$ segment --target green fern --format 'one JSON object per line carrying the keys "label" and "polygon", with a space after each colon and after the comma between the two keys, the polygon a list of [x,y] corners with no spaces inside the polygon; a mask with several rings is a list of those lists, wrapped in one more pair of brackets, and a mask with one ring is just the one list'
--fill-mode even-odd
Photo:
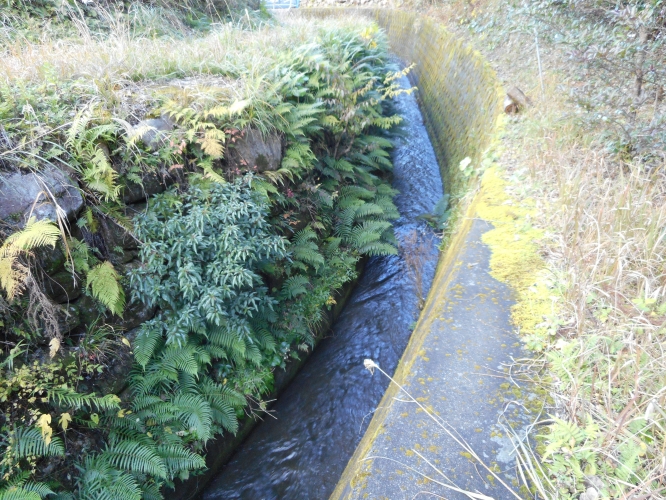
{"label": "green fern", "polygon": [[206,467],[205,460],[200,456],[180,446],[174,445],[159,445],[157,448],[157,453],[166,465],[168,477],[173,477],[182,471],[191,470],[202,469]]}
{"label": "green fern", "polygon": [[163,328],[157,321],[149,321],[141,325],[138,333],[135,338],[133,347],[135,360],[138,362],[141,367],[145,368],[147,364],[157,349],[163,342]]}
{"label": "green fern", "polygon": [[19,256],[31,253],[34,249],[46,246],[54,247],[61,235],[60,229],[52,222],[48,220],[36,221],[33,216],[27,223],[24,229],[14,233],[8,237],[0,248],[0,286],[5,292],[10,301],[22,293],[29,270],[19,263]]}
{"label": "green fern", "polygon": [[306,294],[310,285],[309,279],[305,276],[301,275],[297,275],[291,277],[287,279],[283,285],[282,290],[282,295],[287,298],[293,299],[300,295]]}
{"label": "green fern", "polygon": [[79,499],[84,500],[142,500],[142,492],[134,476],[125,472],[116,469],[110,459],[116,458],[116,455],[110,455],[105,452],[99,455],[86,458],[81,468],[82,474],[78,481]]}
{"label": "green fern", "polygon": [[31,491],[21,487],[11,487],[11,488],[0,490],[0,500],[39,500],[45,497],[39,495],[37,492]]}
{"label": "green fern", "polygon": [[57,403],[60,407],[77,409],[84,408],[100,411],[111,410],[115,410],[119,409],[120,398],[114,394],[109,394],[102,396],[96,396],[95,393],[83,394],[77,392],[64,386],[52,387],[46,389],[47,398],[50,402]]}
{"label": "green fern", "polygon": [[112,446],[106,448],[101,454],[101,458],[105,461],[123,471],[138,473],[150,474],[158,478],[166,479],[168,476],[168,471],[164,462],[158,454],[155,445],[151,446],[133,441],[122,441]]}
{"label": "green fern", "polygon": [[77,113],[67,133],[66,145],[72,158],[71,165],[77,169],[86,185],[91,189],[102,195],[106,201],[117,200],[120,188],[117,182],[117,173],[112,166],[105,150],[101,148],[102,143],[116,141],[121,128],[117,123],[105,123],[98,125],[92,125],[98,120],[95,115],[96,108],[94,104],[84,108]]}
{"label": "green fern", "polygon": [[57,437],[53,437],[50,443],[47,445],[42,437],[42,433],[38,428],[19,427],[13,431],[10,431],[8,435],[9,449],[6,453],[11,453],[14,462],[29,457],[36,457],[59,456],[64,455],[65,451],[63,443],[61,439]]}
{"label": "green fern", "polygon": [[186,429],[190,432],[197,438],[205,442],[211,437],[212,415],[212,409],[206,400],[201,396],[197,394],[178,394],[172,399],[172,403],[179,411],[179,418],[184,424]]}
{"label": "green fern", "polygon": [[119,282],[120,278],[113,266],[109,261],[105,261],[88,271],[86,288],[91,289],[92,295],[111,311],[115,315],[122,316],[125,303],[125,297],[123,289]]}
{"label": "green fern", "polygon": [[6,480],[0,479],[0,500],[4,500],[21,499],[30,500],[34,499],[39,500],[55,493],[46,484],[37,482],[29,481],[28,479],[30,475],[25,471],[17,477]]}
{"label": "green fern", "polygon": [[289,249],[292,253],[293,259],[310,265],[311,266],[316,269],[324,265],[324,257],[318,252],[317,235],[312,229],[308,227],[296,233],[294,236]]}
{"label": "green fern", "polygon": [[238,422],[235,409],[244,406],[246,402],[244,397],[240,394],[227,387],[216,383],[206,376],[199,385],[199,391],[209,404],[212,410],[212,416],[215,422],[219,424],[226,430],[235,434],[238,429]]}

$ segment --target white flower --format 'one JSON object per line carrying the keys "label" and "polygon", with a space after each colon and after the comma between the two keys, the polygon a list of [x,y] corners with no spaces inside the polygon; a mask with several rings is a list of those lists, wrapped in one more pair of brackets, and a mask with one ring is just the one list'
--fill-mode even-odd
{"label": "white flower", "polygon": [[379,367],[378,366],[373,360],[369,359],[365,359],[364,362],[364,367],[373,374],[374,374],[374,369]]}

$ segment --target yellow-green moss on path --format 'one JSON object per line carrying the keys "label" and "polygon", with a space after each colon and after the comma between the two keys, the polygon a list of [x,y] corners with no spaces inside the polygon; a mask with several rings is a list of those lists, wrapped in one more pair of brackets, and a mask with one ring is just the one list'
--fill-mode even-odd
{"label": "yellow-green moss on path", "polygon": [[536,209],[535,201],[531,198],[519,199],[511,196],[507,191],[508,183],[503,177],[503,170],[497,165],[488,169],[483,176],[476,209],[478,216],[492,224],[495,228],[483,235],[483,240],[490,248],[492,253],[490,264],[492,276],[499,281],[509,284],[516,293],[516,303],[512,308],[512,320],[519,332],[530,340],[530,347],[538,349],[540,344],[539,337],[549,334],[552,322],[548,320],[557,316],[552,293],[544,276],[545,263],[539,253],[538,241],[544,236],[543,230],[533,227],[532,222]]}

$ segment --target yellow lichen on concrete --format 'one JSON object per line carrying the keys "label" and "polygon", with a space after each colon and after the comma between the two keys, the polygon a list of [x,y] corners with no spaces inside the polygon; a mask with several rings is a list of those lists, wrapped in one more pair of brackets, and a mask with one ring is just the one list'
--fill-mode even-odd
{"label": "yellow lichen on concrete", "polygon": [[548,323],[547,319],[555,315],[551,290],[543,276],[545,264],[539,253],[537,241],[543,237],[543,231],[532,226],[531,221],[535,213],[535,202],[530,199],[517,200],[507,193],[507,183],[502,176],[502,171],[494,165],[485,172],[482,181],[481,190],[478,196],[477,213],[479,217],[493,224],[494,229],[485,233],[482,239],[489,247],[492,253],[490,261],[491,273],[494,278],[511,286],[516,294],[516,303],[512,308],[512,321],[524,335],[545,335],[548,331]]}

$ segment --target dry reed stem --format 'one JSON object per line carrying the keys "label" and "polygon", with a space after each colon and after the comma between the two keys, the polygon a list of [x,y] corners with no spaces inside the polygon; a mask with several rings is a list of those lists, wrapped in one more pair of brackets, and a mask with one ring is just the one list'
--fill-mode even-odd
{"label": "dry reed stem", "polygon": [[[485,469],[506,489],[508,494],[520,500],[521,498],[510,486],[506,484],[496,472],[484,462],[474,450],[458,432],[455,428],[451,427],[447,422],[423,405],[415,398],[400,384],[371,359],[364,359],[364,367],[373,374],[375,369],[377,370],[399,388],[409,399],[401,401],[415,404],[441,429]],[[466,494],[471,498],[486,499],[491,498],[481,494],[469,492],[465,490],[433,480],[435,482],[449,489]],[[437,472],[448,480],[444,474],[417,451],[413,450],[420,457],[424,460]],[[376,458],[392,459],[386,457],[370,456],[363,460],[370,460]],[[427,478],[424,473],[411,469],[419,474]]]}

